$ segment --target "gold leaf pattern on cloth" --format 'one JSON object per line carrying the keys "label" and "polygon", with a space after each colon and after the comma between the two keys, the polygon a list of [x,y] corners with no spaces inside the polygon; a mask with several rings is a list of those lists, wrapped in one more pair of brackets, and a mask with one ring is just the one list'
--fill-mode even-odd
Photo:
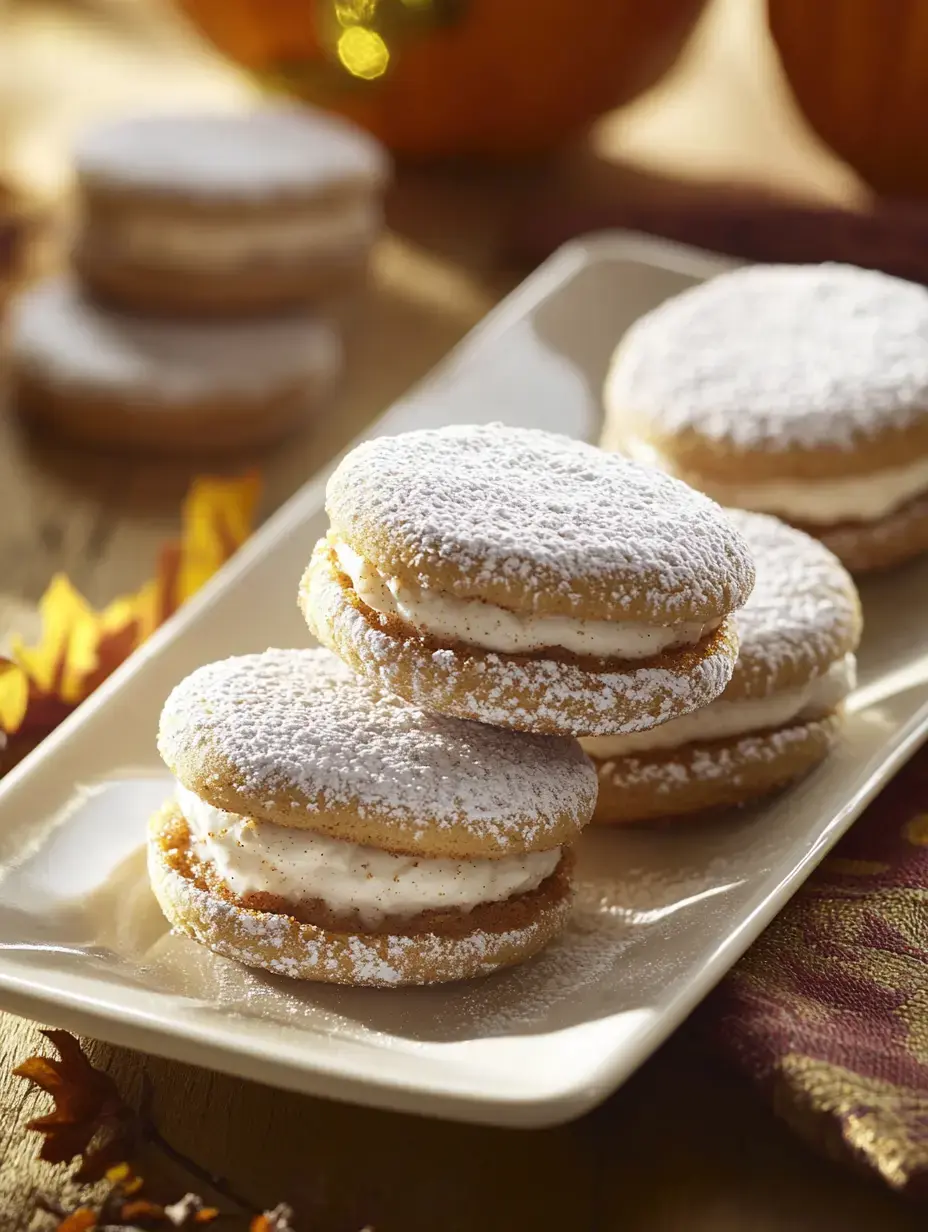
{"label": "gold leaf pattern on cloth", "polygon": [[760,1087],[778,1115],[823,1151],[871,1172],[895,1189],[928,1197],[928,749],[924,750],[889,785],[707,1002],[700,1018],[714,1046]]}
{"label": "gold leaf pattern on cloth", "polygon": [[928,1097],[880,1079],[866,1078],[854,1071],[806,1056],[789,1054],[782,1059],[781,1081],[786,1090],[780,1094],[781,1102],[787,1094],[792,1108],[805,1110],[810,1119],[828,1117],[839,1127],[842,1141],[857,1163],[874,1170],[893,1188],[904,1188],[912,1174],[928,1171],[928,1139],[924,1134],[928,1123]]}

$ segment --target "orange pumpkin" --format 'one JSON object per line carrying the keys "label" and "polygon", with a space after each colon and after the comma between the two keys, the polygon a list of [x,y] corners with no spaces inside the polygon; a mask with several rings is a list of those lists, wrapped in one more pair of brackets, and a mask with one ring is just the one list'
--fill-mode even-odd
{"label": "orange pumpkin", "polygon": [[[459,0],[452,17],[393,39],[383,35],[390,62],[373,68],[377,80],[359,81],[346,72],[318,32],[331,17],[332,0],[181,0],[181,5],[218,48],[260,76],[282,79],[295,94],[355,119],[401,155],[420,157],[457,154],[502,156],[533,153],[553,147],[611,107],[621,104],[655,83],[675,61],[706,0],[482,0]],[[405,8],[428,8],[428,0],[403,0]],[[364,0],[370,12],[388,0]]]}
{"label": "orange pumpkin", "polygon": [[925,135],[928,130],[928,2],[924,0],[768,0],[768,21],[781,61],[799,106],[818,135],[874,188],[890,196],[928,196],[928,160],[925,156]]}

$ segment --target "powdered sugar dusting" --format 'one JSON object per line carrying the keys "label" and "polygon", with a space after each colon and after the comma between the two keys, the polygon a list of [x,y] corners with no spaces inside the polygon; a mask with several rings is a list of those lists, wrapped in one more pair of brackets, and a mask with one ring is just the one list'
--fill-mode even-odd
{"label": "powdered sugar dusting", "polygon": [[388,160],[381,145],[349,121],[307,107],[266,109],[246,114],[169,114],[134,117],[96,126],[79,141],[75,154],[79,176],[94,183],[166,193],[173,192],[197,197],[250,199],[309,190],[331,189],[345,183],[379,184],[387,176]]}
{"label": "powdered sugar dusting", "polygon": [[313,387],[334,377],[341,363],[341,348],[333,328],[323,321],[304,314],[243,322],[192,322],[179,325],[165,319],[137,317],[101,308],[82,295],[74,279],[56,275],[29,288],[12,304],[9,331],[10,350],[18,366],[61,388],[109,394],[135,395],[139,406],[221,396],[234,401],[291,390],[304,382]]}
{"label": "powdered sugar dusting", "polygon": [[740,450],[786,451],[823,448],[853,450],[887,430],[907,428],[928,414],[928,289],[879,273],[840,264],[801,266],[751,266],[722,275],[673,298],[639,320],[624,338],[606,385],[610,409],[667,435],[690,431]]}
{"label": "powdered sugar dusting", "polygon": [[797,676],[816,676],[857,647],[861,632],[860,604],[852,579],[836,557],[818,541],[770,516],[733,510],[728,513],[749,545],[757,563],[757,582],[748,603],[735,616],[741,643],[730,691],[762,697],[783,687],[784,675],[794,684]]}
{"label": "powdered sugar dusting", "polygon": [[579,441],[548,433],[496,425],[458,426],[377,438],[361,445],[345,458],[327,485],[327,508],[336,532],[385,574],[404,572],[425,588],[436,583],[428,574],[439,567],[443,586],[459,596],[494,600],[502,586],[518,608],[580,614],[592,620],[646,615],[666,624],[675,619],[712,619],[744,602],[754,579],[749,552],[715,503],[673,479]]}
{"label": "powdered sugar dusting", "polygon": [[[458,826],[500,851],[524,849],[568,816],[581,827],[590,815],[596,788],[596,773],[576,743],[566,738],[521,735],[423,712],[396,697],[377,693],[326,650],[273,650],[205,665],[178,685],[165,703],[159,736],[159,751],[172,769],[194,763],[202,772],[227,776],[245,815],[311,827],[312,815],[345,808],[389,822],[406,843],[421,843],[428,829]],[[277,800],[280,795],[301,805],[302,820]],[[202,795],[201,783],[184,782]]]}

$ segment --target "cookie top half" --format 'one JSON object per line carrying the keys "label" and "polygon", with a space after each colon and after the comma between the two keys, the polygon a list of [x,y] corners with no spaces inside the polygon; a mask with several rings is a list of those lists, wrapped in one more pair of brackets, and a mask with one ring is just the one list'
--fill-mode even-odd
{"label": "cookie top half", "polygon": [[678,481],[580,441],[554,434],[493,424],[418,431],[364,442],[343,460],[329,481],[326,500],[333,534],[388,578],[462,599],[477,600],[522,613],[611,621],[716,621],[746,601],[755,573],[748,547],[717,504]]}
{"label": "cookie top half", "polygon": [[131,117],[94,126],[76,144],[75,157],[78,180],[85,189],[185,198],[207,202],[245,203],[270,198],[311,195],[324,191],[379,188],[388,177],[389,163],[383,148],[373,138],[346,120],[306,107],[280,107],[245,113],[161,114]]}
{"label": "cookie top half", "polygon": [[756,585],[747,603],[735,616],[740,640],[739,656],[733,677],[724,694],[725,700],[760,698],[785,690],[803,687],[857,650],[862,630],[861,606],[854,582],[837,557],[819,541],[771,516],[729,509],[730,517],[749,545],[757,563]]}
{"label": "cookie top half", "polygon": [[183,785],[210,804],[233,813],[396,852],[438,857],[489,857],[548,849],[571,842],[592,814],[597,788],[595,771],[573,738],[525,735],[428,713],[368,687],[328,650],[271,650],[208,664],[187,677],[171,692],[162,713],[157,746],[166,764]]}
{"label": "cookie top half", "polygon": [[749,266],[720,276],[680,294],[643,317],[630,329],[617,350],[604,390],[610,437],[630,437],[650,444],[681,474],[693,473],[723,481],[785,477],[795,479],[859,474],[912,461],[912,452],[928,452],[928,289],[884,274],[845,265],[825,264],[805,266]]}

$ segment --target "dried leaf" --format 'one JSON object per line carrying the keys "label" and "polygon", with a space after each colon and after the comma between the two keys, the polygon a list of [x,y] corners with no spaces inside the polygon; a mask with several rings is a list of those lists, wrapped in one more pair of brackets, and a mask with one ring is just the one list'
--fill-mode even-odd
{"label": "dried leaf", "polygon": [[13,639],[11,657],[0,656],[0,730],[10,734],[22,732],[42,737],[82,701],[227,560],[249,535],[259,492],[259,478],[254,474],[234,479],[196,479],[184,503],[181,541],[167,545],[160,554],[157,575],[133,594],[118,598],[101,611],[93,609],[63,574],[53,578],[39,605],[42,634],[37,646],[27,646],[22,639]]}
{"label": "dried leaf", "polygon": [[20,666],[8,659],[0,658],[0,728],[4,732],[14,733],[20,729],[25,718],[29,701],[30,689],[28,676]]}
{"label": "dried leaf", "polygon": [[118,1218],[122,1224],[128,1224],[134,1221],[149,1222],[160,1222],[166,1217],[166,1209],[161,1205],[142,1198],[122,1203],[118,1208]]}
{"label": "dried leaf", "polygon": [[183,512],[183,534],[181,544],[181,565],[177,579],[178,605],[192,596],[219,568],[249,535],[259,492],[258,477],[253,474],[234,481],[206,478],[196,479],[185,501]]}
{"label": "dried leaf", "polygon": [[281,1203],[273,1209],[255,1217],[250,1224],[250,1232],[294,1232],[291,1221],[293,1217],[293,1211],[288,1205]]}
{"label": "dried leaf", "polygon": [[129,1162],[121,1162],[105,1170],[105,1179],[110,1183],[121,1198],[125,1198],[138,1192],[144,1185],[143,1178],[135,1174]]}
{"label": "dried leaf", "polygon": [[127,1154],[137,1138],[138,1126],[136,1115],[125,1103],[111,1077],[90,1064],[76,1038],[66,1031],[46,1030],[44,1034],[59,1052],[59,1059],[37,1056],[30,1057],[13,1071],[51,1095],[54,1101],[53,1111],[30,1121],[26,1128],[44,1135],[39,1157],[51,1163],[67,1163],[79,1156],[82,1161],[74,1177],[80,1180],[97,1180]]}

